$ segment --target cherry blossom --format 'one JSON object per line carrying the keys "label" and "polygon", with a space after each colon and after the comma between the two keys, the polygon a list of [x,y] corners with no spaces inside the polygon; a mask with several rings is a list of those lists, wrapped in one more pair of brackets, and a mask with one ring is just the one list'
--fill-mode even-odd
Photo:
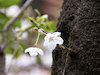
{"label": "cherry blossom", "polygon": [[64,40],[60,37],[61,33],[59,32],[55,32],[53,33],[49,33],[45,36],[44,41],[44,42],[43,46],[52,51],[53,50],[56,48],[57,44],[59,45],[63,44]]}
{"label": "cherry blossom", "polygon": [[42,50],[42,49],[35,47],[30,47],[26,49],[25,48],[25,53],[28,53],[29,51],[30,56],[37,56],[38,54],[43,55],[44,54]]}

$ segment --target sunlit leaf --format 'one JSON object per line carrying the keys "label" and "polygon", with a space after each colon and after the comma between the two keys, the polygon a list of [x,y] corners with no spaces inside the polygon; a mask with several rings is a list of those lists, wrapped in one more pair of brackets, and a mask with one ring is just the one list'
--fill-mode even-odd
{"label": "sunlit leaf", "polygon": [[20,0],[0,0],[0,7],[8,7],[12,5],[18,4]]}
{"label": "sunlit leaf", "polygon": [[47,29],[45,25],[44,24],[40,24],[40,27],[45,30]]}
{"label": "sunlit leaf", "polygon": [[48,22],[45,22],[46,27],[47,25],[47,31],[52,32],[56,31],[56,29],[57,21],[47,21]]}
{"label": "sunlit leaf", "polygon": [[37,23],[35,19],[31,17],[29,17],[29,19],[32,23],[32,25],[37,26]]}
{"label": "sunlit leaf", "polygon": [[38,23],[42,21],[42,20],[41,16],[38,16],[37,15],[36,20]]}
{"label": "sunlit leaf", "polygon": [[41,15],[38,9],[34,9],[35,13],[36,12],[40,17]]}

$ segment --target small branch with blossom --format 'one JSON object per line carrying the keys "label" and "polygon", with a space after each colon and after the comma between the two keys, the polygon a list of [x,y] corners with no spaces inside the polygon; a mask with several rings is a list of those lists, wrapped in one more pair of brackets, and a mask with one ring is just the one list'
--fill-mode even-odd
{"label": "small branch with blossom", "polygon": [[59,36],[61,36],[61,32],[56,32],[51,30],[49,26],[51,26],[46,24],[50,23],[52,22],[48,21],[48,15],[44,14],[46,15],[41,15],[38,10],[35,9],[35,10],[39,16],[35,17],[37,18],[35,19],[31,17],[29,17],[30,22],[31,20],[32,26],[28,27],[24,30],[20,30],[16,32],[18,33],[21,32],[20,36],[19,37],[24,33],[22,32],[24,32],[30,29],[35,30],[39,33],[38,34],[36,41],[33,46],[34,47],[30,47],[26,49],[25,48],[25,53],[28,53],[32,56],[37,56],[38,54],[43,55],[44,54],[42,49],[38,48],[38,44],[40,35],[43,34],[45,35],[44,40],[43,47],[47,48],[46,49],[51,51],[52,52],[57,46],[58,44],[60,48],[66,49],[67,48],[69,51],[70,49],[66,47],[64,46],[63,45],[64,40]]}
{"label": "small branch with blossom", "polygon": [[61,32],[54,32],[56,31],[51,32],[48,30],[50,30],[48,26],[47,24],[46,26],[46,24],[48,20],[48,16],[46,15],[42,15],[42,17],[38,10],[36,10],[36,11],[39,16],[37,16],[36,20],[33,18],[29,17],[29,20],[33,23],[34,27],[33,29],[35,29],[38,33],[37,39],[34,45],[32,46],[34,47],[30,47],[26,49],[25,48],[25,53],[29,53],[31,56],[35,56],[39,54],[42,55],[44,54],[42,49],[41,49],[36,46],[38,46],[37,42],[38,43],[39,38],[41,34],[44,34],[45,35],[44,39],[43,46],[44,47],[48,50],[52,51],[51,52],[55,49],[57,45],[61,48],[69,50],[71,50],[71,49],[66,47],[66,46],[63,45],[64,40],[59,36],[61,36]]}

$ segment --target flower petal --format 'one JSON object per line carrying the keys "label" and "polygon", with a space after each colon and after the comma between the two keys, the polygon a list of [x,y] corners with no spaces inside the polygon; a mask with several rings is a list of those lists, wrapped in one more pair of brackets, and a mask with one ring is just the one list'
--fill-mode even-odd
{"label": "flower petal", "polygon": [[60,37],[56,37],[55,36],[54,41],[57,42],[55,43],[60,45],[63,44],[64,40]]}
{"label": "flower petal", "polygon": [[33,51],[34,48],[32,47],[28,47],[30,48],[25,49],[25,53],[32,51]]}
{"label": "flower petal", "polygon": [[45,40],[43,44],[44,48],[45,47],[48,45],[49,41],[50,40]]}
{"label": "flower petal", "polygon": [[54,42],[50,42],[52,43],[48,45],[50,45],[50,49],[54,50],[55,49],[57,44]]}
{"label": "flower petal", "polygon": [[61,32],[56,32],[52,33],[53,36],[57,36],[56,37],[61,35]]}
{"label": "flower petal", "polygon": [[45,37],[44,39],[47,40],[51,37],[52,34],[50,33],[48,33]]}
{"label": "flower petal", "polygon": [[38,54],[43,55],[44,54],[42,50],[43,49],[37,48],[36,49],[37,53],[40,53]]}
{"label": "flower petal", "polygon": [[28,53],[32,56],[34,56],[38,55],[38,52],[41,56],[42,55],[44,54],[42,50],[39,48],[34,47],[30,47],[26,49],[25,48],[25,53],[30,52]]}
{"label": "flower petal", "polygon": [[33,51],[34,52],[29,52],[30,56],[37,56],[39,54],[37,52]]}
{"label": "flower petal", "polygon": [[49,50],[53,51],[56,47],[56,43],[55,42],[52,42],[48,43],[45,47]]}

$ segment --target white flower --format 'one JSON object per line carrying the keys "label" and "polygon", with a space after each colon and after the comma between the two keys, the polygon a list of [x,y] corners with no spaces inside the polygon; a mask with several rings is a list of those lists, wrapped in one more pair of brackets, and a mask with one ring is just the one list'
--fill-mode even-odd
{"label": "white flower", "polygon": [[60,36],[62,34],[59,32],[55,32],[53,33],[49,33],[45,36],[44,41],[44,42],[43,46],[52,51],[53,50],[56,48],[57,44],[61,45],[61,43],[62,45],[64,41],[63,40]]}
{"label": "white flower", "polygon": [[7,7],[6,14],[8,16],[16,17],[20,11],[20,8],[16,5],[14,5],[12,6],[8,8]]}
{"label": "white flower", "polygon": [[25,48],[25,53],[30,52],[28,53],[32,56],[37,56],[38,54],[43,55],[44,54],[42,50],[40,48],[34,47],[30,47],[26,49]]}

